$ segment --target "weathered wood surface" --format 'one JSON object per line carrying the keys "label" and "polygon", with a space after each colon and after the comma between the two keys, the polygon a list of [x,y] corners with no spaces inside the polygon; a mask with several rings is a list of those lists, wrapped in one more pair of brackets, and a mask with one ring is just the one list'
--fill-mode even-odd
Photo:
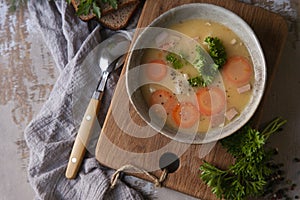
{"label": "weathered wood surface", "polygon": [[27,166],[29,158],[29,153],[24,138],[23,131],[26,126],[38,111],[44,102],[48,97],[55,81],[58,75],[56,68],[50,53],[45,44],[39,31],[29,19],[29,14],[26,5],[22,6],[19,5],[15,11],[10,11],[9,4],[13,1],[0,1],[0,98],[0,133],[1,137],[0,144],[0,150],[2,153],[0,160],[0,176],[2,177],[0,183],[0,199],[34,199],[33,190],[29,184],[27,178]]}

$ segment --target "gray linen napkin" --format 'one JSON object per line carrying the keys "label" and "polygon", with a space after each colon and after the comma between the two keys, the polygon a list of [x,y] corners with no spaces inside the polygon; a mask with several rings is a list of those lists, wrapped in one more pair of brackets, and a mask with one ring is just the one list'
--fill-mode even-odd
{"label": "gray linen napkin", "polygon": [[[32,121],[25,130],[25,138],[30,151],[29,176],[29,180],[36,193],[36,199],[47,199],[51,200],[60,199],[78,199],[82,200],[103,199],[142,199],[142,196],[137,192],[121,182],[112,191],[110,188],[110,177],[113,171],[99,165],[99,164],[93,156],[85,159],[77,178],[73,180],[69,180],[65,178],[65,173],[66,167],[72,146],[78,129],[80,118],[84,113],[79,114],[80,116],[75,116],[74,111],[75,104],[80,105],[85,108],[92,93],[95,88],[101,73],[99,69],[95,68],[92,60],[90,65],[82,65],[85,58],[94,47],[98,45],[104,39],[100,34],[101,27],[97,26],[90,31],[90,27],[75,16],[74,11],[64,0],[51,1],[29,0],[28,6],[31,17],[37,24],[51,52],[55,62],[60,72],[58,79],[51,93],[49,98],[45,103],[40,112]],[[118,77],[118,73],[114,72],[110,78],[107,85],[107,90],[104,97],[100,115],[104,118],[105,111],[107,110],[114,86]],[[81,95],[85,96],[78,103],[78,97]],[[126,37],[128,36],[126,32],[121,33]],[[80,95],[77,91],[81,91]]]}

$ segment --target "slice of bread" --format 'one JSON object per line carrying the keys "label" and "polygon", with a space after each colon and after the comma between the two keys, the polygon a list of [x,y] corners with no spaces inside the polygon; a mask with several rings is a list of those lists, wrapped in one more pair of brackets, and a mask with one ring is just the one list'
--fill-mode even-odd
{"label": "slice of bread", "polygon": [[[139,0],[118,0],[118,9],[116,10],[111,6],[107,3],[102,3],[102,1],[99,1],[99,5],[101,12],[101,17],[99,20],[103,25],[114,30],[120,29],[127,25],[129,19],[132,15],[138,6],[139,2]],[[92,13],[91,13],[87,15],[79,15],[80,19],[84,21],[88,21],[96,17],[96,15]],[[71,0],[72,5],[75,9],[77,11],[80,0]]]}
{"label": "slice of bread", "polygon": [[[102,3],[102,1],[99,1],[100,3],[101,15],[104,16],[109,13],[115,11],[115,9],[107,3]],[[118,9],[120,9],[127,6],[131,4],[134,4],[138,1],[136,0],[118,0]]]}
{"label": "slice of bread", "polygon": [[[87,14],[89,15],[81,15],[79,16],[81,20],[86,21],[87,21],[94,18],[96,15],[92,13]],[[79,1],[81,0],[71,0],[71,3],[72,5],[75,9],[76,12],[78,9]]]}
{"label": "slice of bread", "polygon": [[110,29],[114,30],[118,30],[124,28],[128,23],[130,19],[135,12],[135,10],[138,8],[139,2],[140,1],[136,1],[136,3],[128,5],[115,11],[105,15],[100,18],[99,20],[102,25]]}

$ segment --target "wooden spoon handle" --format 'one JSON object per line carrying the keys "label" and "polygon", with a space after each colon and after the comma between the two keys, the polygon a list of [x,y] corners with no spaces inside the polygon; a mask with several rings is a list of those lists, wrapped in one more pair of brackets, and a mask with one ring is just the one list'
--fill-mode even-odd
{"label": "wooden spoon handle", "polygon": [[93,129],[95,121],[97,120],[97,114],[100,107],[101,97],[99,100],[95,99],[92,98],[89,103],[86,111],[83,118],[77,135],[74,143],[68,163],[65,175],[67,178],[71,179],[75,178],[80,167],[86,151],[86,147],[87,145]]}

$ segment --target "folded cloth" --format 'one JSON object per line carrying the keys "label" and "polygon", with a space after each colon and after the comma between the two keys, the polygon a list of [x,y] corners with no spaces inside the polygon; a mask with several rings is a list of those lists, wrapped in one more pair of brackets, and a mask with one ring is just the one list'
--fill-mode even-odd
{"label": "folded cloth", "polygon": [[[30,151],[30,160],[28,170],[29,180],[36,193],[36,199],[47,199],[51,200],[60,199],[88,200],[97,199],[142,199],[142,196],[137,192],[121,182],[114,189],[110,189],[110,177],[113,172],[112,170],[102,167],[93,156],[85,159],[78,175],[76,179],[71,180],[65,179],[65,173],[66,167],[76,134],[77,134],[80,116],[76,117],[74,113],[74,106],[79,104],[79,99],[82,107],[86,107],[93,91],[101,74],[101,70],[93,65],[82,65],[88,53],[104,40],[100,33],[102,29],[100,26],[96,26],[90,31],[88,24],[79,20],[76,16],[73,9],[63,0],[50,1],[30,0],[28,6],[31,17],[37,24],[51,52],[55,62],[60,72],[58,79],[48,99],[37,116],[32,121],[25,130],[25,139]],[[104,110],[102,114],[107,110],[114,86],[118,77],[118,73],[113,73],[108,82],[105,95],[101,109]],[[78,99],[78,92],[85,88],[82,94],[85,98]],[[128,32],[119,32],[118,34],[128,37]]]}

